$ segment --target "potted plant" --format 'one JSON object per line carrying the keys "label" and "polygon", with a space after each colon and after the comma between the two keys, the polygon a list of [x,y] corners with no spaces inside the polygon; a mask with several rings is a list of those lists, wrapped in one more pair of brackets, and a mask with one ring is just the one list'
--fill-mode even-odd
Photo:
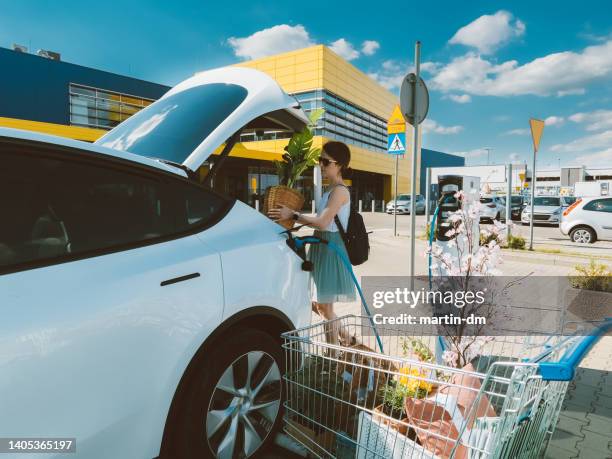
{"label": "potted plant", "polygon": [[432,391],[433,385],[426,381],[427,375],[422,369],[413,367],[404,367],[399,370],[399,374],[382,388],[380,395],[382,399],[382,403],[374,408],[374,413],[373,418],[380,423],[385,424],[404,435],[408,434],[408,420],[405,409],[405,402],[406,398],[424,398]]}
{"label": "potted plant", "polygon": [[[279,185],[268,188],[265,192],[263,209],[265,214],[271,209],[283,205],[295,210],[301,210],[304,203],[304,197],[296,188],[298,180],[307,169],[317,164],[321,152],[321,148],[313,148],[313,130],[318,120],[323,114],[323,109],[312,110],[309,116],[309,124],[300,132],[294,134],[289,141],[281,160],[275,160],[274,162],[279,180]],[[293,219],[281,220],[277,222],[286,228],[290,228],[295,224]]]}

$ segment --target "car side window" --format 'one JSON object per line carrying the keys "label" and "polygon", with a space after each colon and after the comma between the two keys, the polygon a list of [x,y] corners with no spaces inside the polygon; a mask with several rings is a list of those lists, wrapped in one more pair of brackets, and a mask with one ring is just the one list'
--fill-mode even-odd
{"label": "car side window", "polygon": [[189,230],[197,226],[205,227],[206,225],[214,223],[228,206],[228,200],[210,190],[195,183],[183,182],[177,182],[172,185],[176,201],[176,227],[177,231],[184,231]]}
{"label": "car side window", "polygon": [[174,231],[174,219],[166,185],[155,174],[135,173],[114,164],[89,158],[87,153],[54,151],[53,147],[37,150],[35,146],[0,144],[3,166],[0,173],[0,206],[3,224],[0,230],[0,269],[27,263],[43,262],[47,264],[69,257],[79,257],[116,247],[137,244],[168,235]]}
{"label": "car side window", "polygon": [[584,206],[584,210],[602,212],[612,213],[612,199],[608,198],[609,199],[597,199],[592,201],[588,203]]}

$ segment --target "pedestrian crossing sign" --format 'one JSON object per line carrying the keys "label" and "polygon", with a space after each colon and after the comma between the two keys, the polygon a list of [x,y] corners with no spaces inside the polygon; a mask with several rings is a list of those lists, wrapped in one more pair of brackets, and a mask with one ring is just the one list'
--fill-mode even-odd
{"label": "pedestrian crossing sign", "polygon": [[401,132],[388,135],[388,153],[391,154],[403,155],[406,151],[406,136],[405,132]]}

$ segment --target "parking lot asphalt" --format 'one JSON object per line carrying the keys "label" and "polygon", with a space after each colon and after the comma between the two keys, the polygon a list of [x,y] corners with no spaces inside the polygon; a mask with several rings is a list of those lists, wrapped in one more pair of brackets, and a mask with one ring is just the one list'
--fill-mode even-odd
{"label": "parking lot asphalt", "polygon": [[[545,457],[552,459],[595,459],[612,458],[612,333],[607,334],[590,351],[580,365],[566,395],[558,423]],[[517,275],[566,276],[572,272],[574,264],[587,262],[591,256],[612,266],[612,242],[600,242],[575,248],[572,242],[561,234],[558,228],[536,226],[534,240],[536,248],[558,248],[562,254],[523,251],[518,257],[514,252],[504,251],[501,269],[503,275]],[[370,236],[371,248],[370,259],[365,264],[355,267],[356,276],[373,275],[396,276],[409,274],[410,216],[406,215],[398,216],[398,238],[393,235],[393,215],[363,212],[366,228],[374,231]],[[427,274],[426,259],[423,254],[427,244],[422,237],[416,241],[416,274]],[[337,303],[335,309],[338,315],[359,314],[361,309],[360,302],[350,303]],[[425,216],[417,216],[417,237],[425,232]],[[518,226],[514,227],[514,232],[528,237],[529,227]],[[556,263],[566,252],[572,254],[567,263]],[[321,319],[313,315],[313,323]],[[303,233],[310,232],[304,228]]]}

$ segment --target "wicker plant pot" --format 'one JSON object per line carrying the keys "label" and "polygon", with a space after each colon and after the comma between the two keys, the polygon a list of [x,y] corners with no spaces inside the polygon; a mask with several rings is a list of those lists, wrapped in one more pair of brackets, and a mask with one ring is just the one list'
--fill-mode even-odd
{"label": "wicker plant pot", "polygon": [[[283,205],[297,211],[302,209],[305,199],[298,191],[283,185],[277,185],[279,186],[270,187],[265,191],[263,211],[267,215],[268,211],[277,207]],[[278,223],[287,229],[293,228],[295,222],[292,218],[287,220],[279,220]]]}

